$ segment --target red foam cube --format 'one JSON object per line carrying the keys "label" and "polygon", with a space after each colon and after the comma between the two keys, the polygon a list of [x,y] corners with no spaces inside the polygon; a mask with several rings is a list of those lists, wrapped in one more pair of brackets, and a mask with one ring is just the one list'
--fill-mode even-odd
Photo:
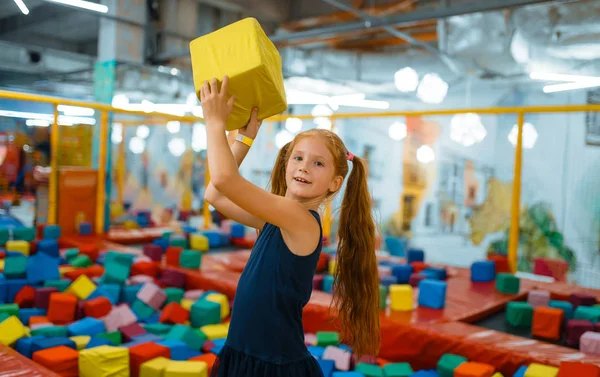
{"label": "red foam cube", "polygon": [[47,316],[49,320],[56,324],[63,324],[72,322],[75,318],[77,307],[77,300],[76,296],[69,294],[55,292],[50,295],[49,308],[48,306]]}
{"label": "red foam cube", "polygon": [[141,364],[145,362],[153,359],[159,357],[163,357],[170,359],[171,356],[169,348],[157,344],[155,343],[150,342],[137,345],[129,348],[130,367],[130,377],[139,377],[140,368]]}
{"label": "red foam cube", "polygon": [[159,266],[156,262],[148,261],[140,261],[133,264],[132,263],[130,276],[142,275],[146,275],[155,278],[158,276],[159,270]]}
{"label": "red foam cube", "polygon": [[108,298],[102,296],[89,300],[85,301],[84,304],[83,309],[85,316],[96,318],[101,318],[109,314],[112,308],[112,305]]}
{"label": "red foam cube", "polygon": [[173,266],[178,267],[179,265],[180,255],[183,251],[182,247],[173,246],[169,246],[166,250],[166,264],[169,266]]}
{"label": "red foam cube", "polygon": [[135,323],[120,327],[119,330],[121,332],[123,339],[127,342],[131,341],[133,337],[141,335],[146,334],[146,331],[139,324]]}
{"label": "red foam cube", "polygon": [[580,376],[591,377],[600,377],[600,369],[597,365],[591,364],[587,364],[579,362],[562,362],[559,367],[559,371],[556,377],[576,377]]}
{"label": "red foam cube", "polygon": [[30,286],[25,286],[19,290],[14,299],[14,302],[21,308],[32,308],[34,304],[36,289]]}
{"label": "red foam cube", "polygon": [[45,349],[34,352],[32,357],[35,362],[45,367],[59,376],[64,377],[78,377],[79,373],[78,364],[79,352],[67,346],[62,345],[60,346]]}
{"label": "red foam cube", "polygon": [[190,314],[188,310],[184,308],[177,302],[172,302],[165,306],[159,318],[159,322],[163,323],[172,324],[183,324],[189,320]]}

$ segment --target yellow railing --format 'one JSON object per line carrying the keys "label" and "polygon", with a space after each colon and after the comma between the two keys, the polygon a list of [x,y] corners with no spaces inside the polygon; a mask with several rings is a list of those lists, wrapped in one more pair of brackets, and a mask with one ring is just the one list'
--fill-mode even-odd
{"label": "yellow railing", "polygon": [[[534,113],[587,112],[593,112],[600,111],[600,105],[582,105],[538,106],[475,108],[431,110],[423,111],[395,111],[372,113],[339,113],[329,116],[333,124],[337,119],[376,118],[386,117],[449,116],[457,114],[474,113],[481,115],[492,115],[513,114],[517,115],[518,136],[515,151],[514,174],[512,195],[509,249],[508,253],[511,270],[516,271],[518,247],[521,182],[523,129],[525,115]],[[100,135],[100,160],[98,172],[99,185],[97,203],[97,219],[104,219],[104,204],[107,199],[103,185],[106,172],[105,160],[108,137],[108,112],[114,113],[157,118],[165,121],[174,120],[191,123],[202,121],[202,119],[194,116],[177,116],[162,113],[125,110],[104,104],[86,102],[46,96],[6,91],[0,91],[0,98],[54,104],[54,121],[52,126],[51,149],[56,150],[59,141],[58,128],[58,113],[57,108],[58,104],[91,108],[101,111]],[[50,198],[49,221],[56,221],[56,182],[57,160],[54,152],[51,163],[52,173],[50,184]],[[294,115],[275,115],[267,121],[284,121],[291,117],[309,120],[317,117],[310,115]],[[324,234],[329,236],[331,228],[330,207],[327,208],[324,227],[328,232]],[[210,215],[207,202],[203,212],[206,227],[210,224]],[[103,221],[97,222],[97,233],[103,233]],[[208,184],[209,172],[206,168],[206,184]],[[130,123],[135,124],[136,120]]]}

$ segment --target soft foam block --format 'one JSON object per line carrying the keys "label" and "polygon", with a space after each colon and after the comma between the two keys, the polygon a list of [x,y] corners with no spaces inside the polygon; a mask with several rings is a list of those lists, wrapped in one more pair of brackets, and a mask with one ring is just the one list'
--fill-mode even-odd
{"label": "soft foam block", "polygon": [[524,377],[555,377],[558,373],[558,368],[551,366],[544,365],[535,363],[531,363],[525,372]]}
{"label": "soft foam block", "polygon": [[77,306],[77,299],[74,295],[55,292],[50,294],[50,298],[49,302],[47,315],[48,319],[54,323],[61,324],[72,322],[75,318]]}
{"label": "soft foam block", "polygon": [[435,309],[442,309],[445,305],[447,285],[445,282],[426,279],[419,283],[419,295],[418,300],[419,306],[429,307]]}
{"label": "soft foam block", "polygon": [[579,306],[591,306],[595,305],[597,301],[595,296],[585,293],[575,293],[570,295],[569,300],[573,305],[575,309]]}
{"label": "soft foam block", "polygon": [[158,357],[153,359],[152,359],[141,364],[140,369],[139,367],[140,376],[147,377],[164,377],[164,372],[167,365],[171,363],[170,359],[163,357]]}
{"label": "soft foam block", "polygon": [[322,356],[322,359],[327,360],[333,360],[335,363],[335,369],[342,371],[347,371],[350,369],[351,365],[352,354],[347,351],[334,346],[326,347]]}
{"label": "soft foam block", "polygon": [[37,251],[43,253],[44,253],[52,257],[59,257],[59,245],[56,239],[41,239],[37,244]]}
{"label": "soft foam block", "polygon": [[103,318],[107,332],[117,331],[119,327],[126,326],[133,323],[137,322],[136,316],[126,303],[121,305],[114,307],[111,311],[107,316]]}
{"label": "soft foam block", "polygon": [[466,362],[459,365],[454,371],[454,377],[492,377],[495,371],[494,367],[488,364],[481,363],[475,362]]}
{"label": "soft foam block", "polygon": [[549,304],[550,307],[562,310],[564,313],[565,319],[568,320],[573,319],[574,313],[573,305],[569,302],[563,301],[559,301],[551,300]]}
{"label": "soft foam block", "polygon": [[167,296],[160,287],[155,284],[151,283],[145,283],[142,287],[137,294],[138,299],[154,309],[159,310],[166,300]]}
{"label": "soft foam block", "polygon": [[411,364],[404,362],[400,363],[392,363],[384,365],[383,369],[385,377],[408,377],[414,374]]}
{"label": "soft foam block", "polygon": [[379,365],[375,365],[362,362],[361,362],[356,365],[355,371],[361,373],[367,377],[384,377],[383,370]]}
{"label": "soft foam block", "polygon": [[162,283],[169,287],[184,288],[185,282],[185,273],[181,271],[172,268],[168,268],[163,271],[162,279],[161,277]]}
{"label": "soft foam block", "polygon": [[574,316],[575,319],[580,319],[587,320],[595,324],[596,323],[600,322],[600,307],[578,306],[575,311]]}
{"label": "soft foam block", "polygon": [[[169,332],[165,337],[165,339],[179,340],[183,342],[190,348],[196,350],[200,350],[204,344],[204,339],[200,334],[193,330],[189,327],[184,325],[174,325]],[[218,336],[211,339],[217,339],[226,337],[226,332],[224,337],[223,334],[218,334]]]}
{"label": "soft foam block", "polygon": [[225,323],[221,324],[205,325],[199,329],[205,334],[207,338],[211,340],[218,339],[227,338],[229,327],[229,323]]}
{"label": "soft foam block", "polygon": [[12,346],[18,340],[26,335],[26,329],[18,318],[14,316],[11,316],[0,323],[0,344],[8,346]]}
{"label": "soft foam block", "polygon": [[33,361],[43,366],[47,369],[63,377],[76,377],[79,375],[78,360],[79,355],[77,351],[65,346],[59,346],[57,347],[50,348],[33,353]]}
{"label": "soft foam block", "polygon": [[413,291],[410,285],[404,284],[406,285],[391,285],[390,287],[391,309],[394,311],[409,311],[413,310],[414,306],[413,299]]}
{"label": "soft foam block", "polygon": [[533,290],[529,292],[528,297],[528,302],[532,307],[536,308],[538,307],[549,306],[550,300],[550,293],[549,291],[537,290]]}
{"label": "soft foam block", "polygon": [[189,235],[190,243],[190,248],[197,251],[205,252],[209,250],[209,239],[205,236],[202,234],[198,233],[194,233]]}
{"label": "soft foam block", "polygon": [[21,241],[17,240],[18,241],[10,241],[6,242],[5,248],[8,252],[9,251],[17,252],[25,256],[29,256],[30,253],[29,242],[25,241]]}
{"label": "soft foam block", "polygon": [[184,250],[180,255],[179,265],[184,268],[197,269],[200,267],[201,263],[202,255],[199,251],[193,250]]}
{"label": "soft foam block", "polygon": [[496,264],[492,261],[476,261],[471,266],[471,281],[476,282],[489,282],[493,281],[496,277]]}
{"label": "soft foam block", "polygon": [[509,325],[516,327],[529,327],[532,325],[533,317],[533,307],[525,302],[520,302],[508,302],[506,309],[506,320]]}
{"label": "soft foam block", "polygon": [[104,263],[105,271],[103,278],[103,283],[112,283],[124,285],[130,273],[131,266],[133,262],[133,256],[112,251],[107,253]]}
{"label": "soft foam block", "polygon": [[424,251],[419,249],[409,249],[407,253],[407,263],[410,264],[414,262],[424,262]]}
{"label": "soft foam block", "polygon": [[81,300],[84,300],[89,297],[96,288],[96,285],[85,275],[81,275],[68,287],[65,293],[69,293],[74,295]]}
{"label": "soft foam block", "polygon": [[129,350],[126,348],[115,347],[107,345],[83,350],[79,354],[79,373],[80,377],[130,377],[129,356]]}
{"label": "soft foam block", "polygon": [[600,355],[600,333],[588,331],[583,334],[580,339],[580,351],[586,353],[594,355]]}
{"label": "soft foam block", "polygon": [[170,358],[171,356],[169,348],[153,343],[143,343],[129,348],[130,374],[133,377],[138,377],[140,374],[140,368],[143,363],[151,360],[158,357]]}
{"label": "soft foam block", "polygon": [[425,280],[426,278],[426,276],[418,273],[414,273],[410,276],[409,280],[409,284],[413,287],[418,287],[421,281]]}
{"label": "soft foam block", "polygon": [[223,294],[217,293],[213,293],[206,296],[205,300],[213,302],[218,303],[220,307],[220,313],[221,319],[224,319],[228,317],[230,313],[229,302],[229,300],[227,296]]}
{"label": "soft foam block", "polygon": [[454,370],[460,365],[468,361],[467,359],[461,356],[452,354],[444,354],[438,362],[437,367],[437,371],[441,377],[454,377]]}
{"label": "soft foam block", "polygon": [[68,330],[69,336],[86,335],[92,336],[104,333],[106,330],[104,323],[100,320],[95,318],[88,317],[72,323],[67,326]]}
{"label": "soft foam block", "polygon": [[496,281],[496,288],[499,292],[507,294],[515,294],[519,293],[520,287],[520,279],[514,275],[505,273],[497,274]]}
{"label": "soft foam block", "polygon": [[392,266],[392,275],[396,277],[398,284],[408,284],[409,282],[410,277],[413,272],[413,267],[407,264],[399,264],[397,265]]}
{"label": "soft foam block", "polygon": [[561,328],[564,321],[564,312],[559,309],[542,306],[535,308],[533,317],[532,328],[532,335],[541,338],[553,340],[559,340],[561,337]]}
{"label": "soft foam block", "polygon": [[558,373],[555,377],[576,377],[580,376],[593,377],[600,377],[600,367],[596,365],[579,362],[575,362],[563,361],[560,365]]}

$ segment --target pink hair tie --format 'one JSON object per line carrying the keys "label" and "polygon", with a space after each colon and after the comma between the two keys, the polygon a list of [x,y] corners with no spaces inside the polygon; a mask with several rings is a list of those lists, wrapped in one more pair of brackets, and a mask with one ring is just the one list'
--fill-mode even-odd
{"label": "pink hair tie", "polygon": [[347,152],[347,160],[349,161],[353,161],[354,157],[354,156],[351,152]]}

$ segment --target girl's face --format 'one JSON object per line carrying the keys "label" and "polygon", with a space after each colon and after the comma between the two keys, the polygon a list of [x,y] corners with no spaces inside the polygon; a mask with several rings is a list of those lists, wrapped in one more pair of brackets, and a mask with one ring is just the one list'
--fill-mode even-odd
{"label": "girl's face", "polygon": [[286,171],[286,180],[287,188],[286,197],[298,200],[309,200],[324,197],[330,193],[338,190],[341,186],[343,179],[341,176],[336,176],[334,159],[331,153],[323,141],[317,137],[304,137],[296,143],[288,161]]}

